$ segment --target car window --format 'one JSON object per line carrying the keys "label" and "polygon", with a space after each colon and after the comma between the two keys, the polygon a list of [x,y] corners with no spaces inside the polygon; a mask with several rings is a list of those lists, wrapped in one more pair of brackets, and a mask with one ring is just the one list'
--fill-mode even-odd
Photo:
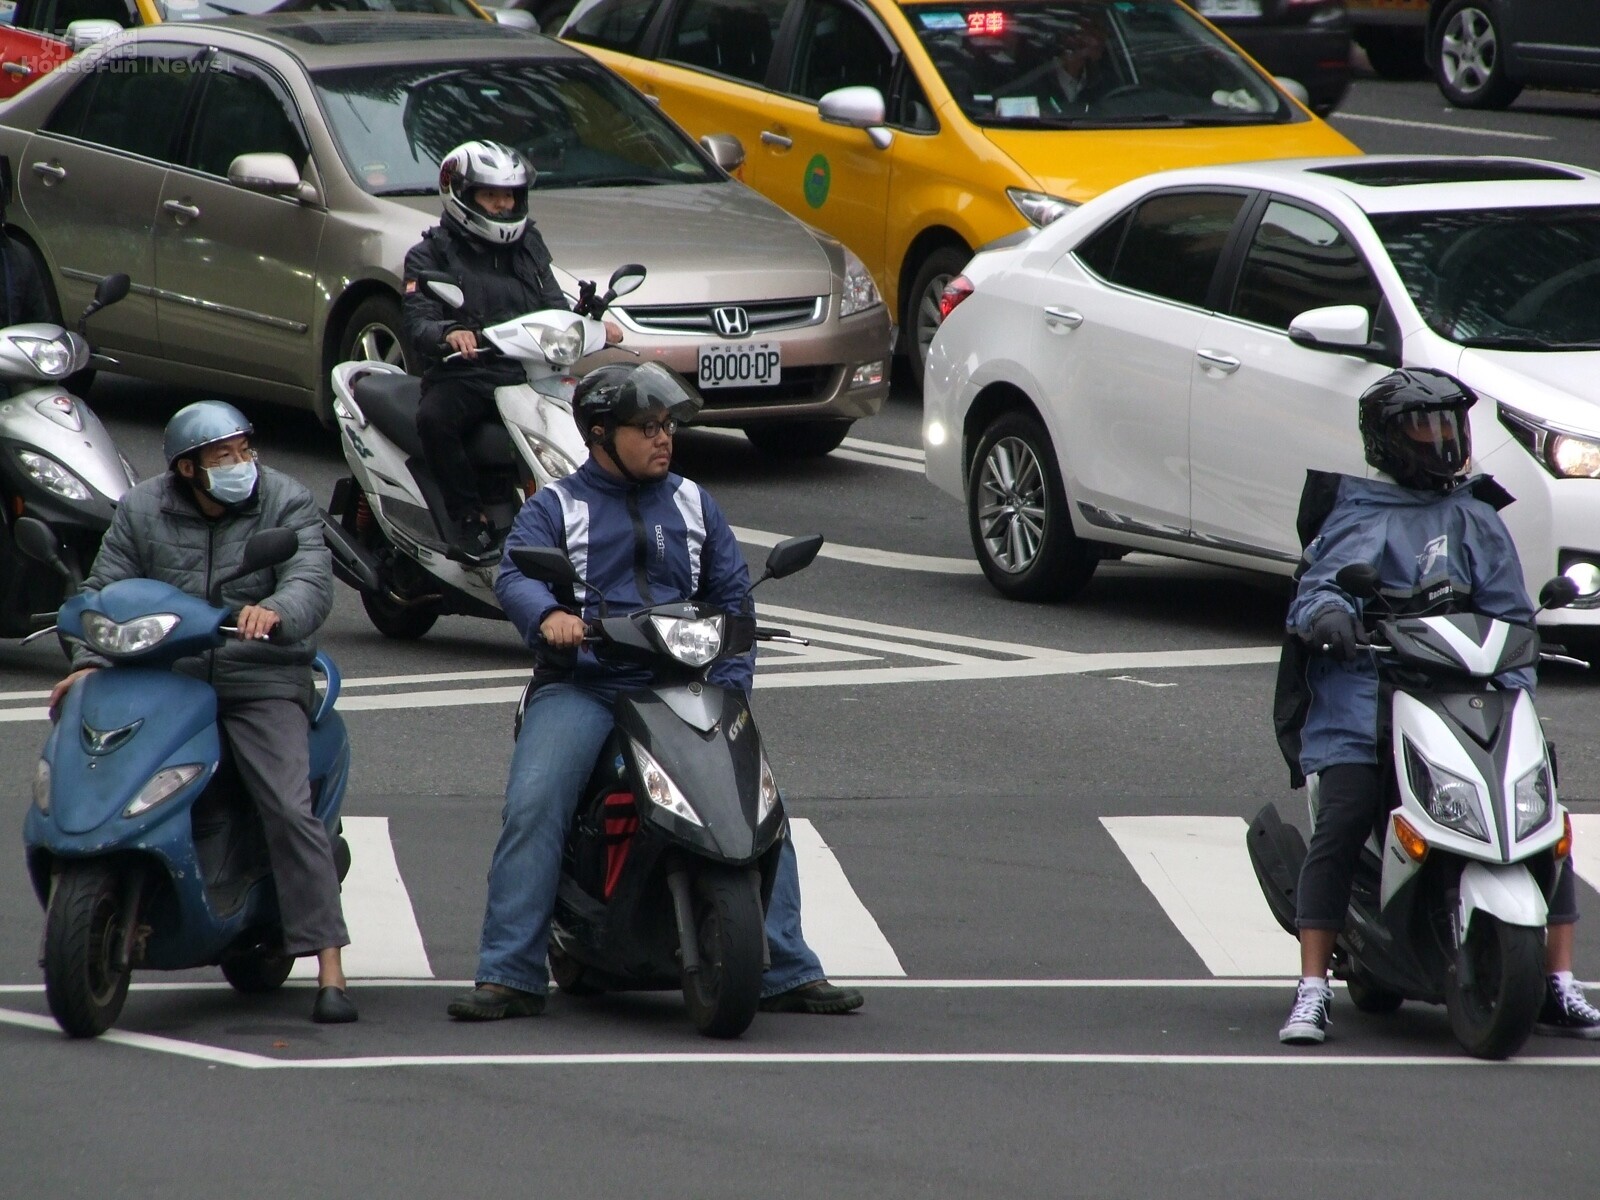
{"label": "car window", "polygon": [[132,0],[22,0],[14,11],[13,22],[16,26],[41,32],[63,35],[71,22],[84,19],[106,19],[115,21],[126,29],[140,23]]}
{"label": "car window", "polygon": [[787,7],[787,0],[688,0],[681,7],[659,54],[661,59],[760,85],[765,83],[777,34]]}
{"label": "car window", "polygon": [[186,97],[197,73],[195,52],[186,48],[141,47],[136,53],[116,53],[103,58],[77,84],[44,124],[44,131],[73,137],[112,149],[164,161],[172,159]]}
{"label": "car window", "polygon": [[237,156],[253,153],[281,153],[289,156],[302,171],[309,151],[297,120],[289,109],[280,87],[258,68],[221,55],[207,72],[205,86],[191,131],[183,165],[226,179],[230,165]]}
{"label": "car window", "polygon": [[1102,278],[1110,279],[1122,241],[1133,210],[1128,210],[1083,241],[1074,252],[1077,258]]}
{"label": "car window", "polygon": [[1204,307],[1215,271],[1230,232],[1246,198],[1242,194],[1191,192],[1159,195],[1144,201],[1132,214],[1106,278],[1117,285],[1198,307]]}
{"label": "car window", "polygon": [[1294,317],[1307,310],[1326,306],[1356,304],[1374,314],[1382,296],[1360,252],[1331,221],[1300,206],[1274,201],[1269,204],[1253,236],[1240,273],[1230,311],[1235,317],[1286,330]]}
{"label": "car window", "polygon": [[888,97],[893,58],[878,29],[861,13],[841,0],[811,0],[804,13],[798,32],[790,92],[815,101],[837,88],[852,86],[872,86]]}
{"label": "car window", "polygon": [[894,84],[894,95],[890,98],[889,123],[914,132],[925,133],[936,132],[940,126],[924,91],[905,58],[900,56]]}
{"label": "car window", "polygon": [[437,62],[329,69],[311,76],[341,153],[358,185],[378,195],[436,195],[440,160],[462,140],[466,129],[475,137],[503,142],[518,150],[537,171],[536,189],[722,183],[726,178],[691,140],[613,73],[588,59],[492,62],[447,66]]}
{"label": "car window", "polygon": [[596,0],[575,7],[560,35],[564,38],[628,54],[635,54],[652,18],[659,6],[660,0]]}

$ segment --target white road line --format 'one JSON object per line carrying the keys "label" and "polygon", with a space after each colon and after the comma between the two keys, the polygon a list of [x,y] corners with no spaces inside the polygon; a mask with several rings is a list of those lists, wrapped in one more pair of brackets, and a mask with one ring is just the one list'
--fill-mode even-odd
{"label": "white road line", "polygon": [[1554,141],[1552,136],[1459,126],[1446,123],[1428,122],[1344,112],[1335,112],[1330,119],[1336,121],[1345,120],[1453,133],[1466,135],[1541,142]]}
{"label": "white road line", "polygon": [[1171,920],[1215,976],[1295,976],[1298,972],[1298,944],[1276,924],[1256,882],[1246,849],[1247,823],[1236,817],[1148,816],[1140,817],[1101,817],[1101,821]]}
{"label": "white road line", "polygon": [[866,453],[841,447],[829,453],[830,458],[859,462],[900,470],[921,476],[925,474],[925,468],[921,463],[909,462],[898,458]]}
{"label": "white road line", "polygon": [[[981,569],[974,559],[923,555],[842,544],[825,543],[818,557],[882,568],[954,575],[981,575]],[[735,526],[731,529],[739,542],[753,546],[770,547],[792,535]]]}
{"label": "white road line", "polygon": [[[351,868],[342,888],[341,902],[351,941],[343,955],[344,970],[349,978],[433,978],[433,974],[409,895],[395,858],[387,817],[344,817],[343,834],[351,848]],[[297,960],[291,977],[316,978],[316,959],[309,957]]]}
{"label": "white road line", "polygon": [[1578,876],[1596,890],[1600,890],[1600,814],[1569,814],[1573,831],[1573,842],[1571,854],[1572,865]]}
{"label": "white road line", "polygon": [[[831,457],[909,471],[920,475],[924,473],[924,452],[918,449],[863,439],[846,437],[840,448],[831,452]],[[712,426],[693,427],[695,433],[743,439],[743,433],[737,430]]]}
{"label": "white road line", "polygon": [[830,976],[848,975],[861,977],[902,976],[906,973],[880,927],[854,890],[835,855],[809,820],[793,818],[789,823],[799,869],[803,927],[806,939]]}
{"label": "white road line", "polygon": [[920,463],[925,462],[925,451],[920,448],[907,447],[896,444],[879,442],[850,437],[846,437],[842,445],[867,452],[895,458],[901,458]]}

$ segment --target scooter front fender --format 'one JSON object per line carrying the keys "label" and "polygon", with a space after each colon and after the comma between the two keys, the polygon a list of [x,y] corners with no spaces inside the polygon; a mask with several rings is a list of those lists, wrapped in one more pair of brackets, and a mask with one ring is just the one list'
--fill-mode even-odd
{"label": "scooter front fender", "polygon": [[1458,926],[1461,938],[1465,938],[1473,916],[1481,911],[1509,925],[1543,929],[1547,922],[1548,910],[1544,895],[1530,871],[1523,864],[1499,865],[1470,861],[1462,871],[1459,884]]}

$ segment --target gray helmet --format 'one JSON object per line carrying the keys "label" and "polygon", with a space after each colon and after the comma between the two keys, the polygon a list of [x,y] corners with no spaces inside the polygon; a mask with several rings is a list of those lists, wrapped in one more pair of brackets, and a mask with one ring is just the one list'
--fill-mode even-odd
{"label": "gray helmet", "polygon": [[182,408],[169,420],[163,435],[163,454],[169,470],[179,458],[209,445],[239,436],[254,436],[252,423],[234,406],[222,401],[208,400],[194,403]]}

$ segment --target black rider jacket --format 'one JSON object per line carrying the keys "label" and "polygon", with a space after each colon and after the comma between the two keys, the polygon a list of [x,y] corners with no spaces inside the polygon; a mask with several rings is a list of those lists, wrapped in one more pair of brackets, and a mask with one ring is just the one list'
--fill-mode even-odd
{"label": "black rider jacket", "polygon": [[[446,217],[409,251],[405,259],[403,316],[406,335],[424,367],[424,379],[482,379],[487,385],[520,380],[521,367],[503,359],[443,362],[440,346],[446,334],[454,329],[477,330],[540,309],[571,307],[552,273],[550,252],[531,220],[519,242],[493,246]],[[444,275],[461,287],[466,302],[461,309],[450,309],[420,281],[425,273]]]}

